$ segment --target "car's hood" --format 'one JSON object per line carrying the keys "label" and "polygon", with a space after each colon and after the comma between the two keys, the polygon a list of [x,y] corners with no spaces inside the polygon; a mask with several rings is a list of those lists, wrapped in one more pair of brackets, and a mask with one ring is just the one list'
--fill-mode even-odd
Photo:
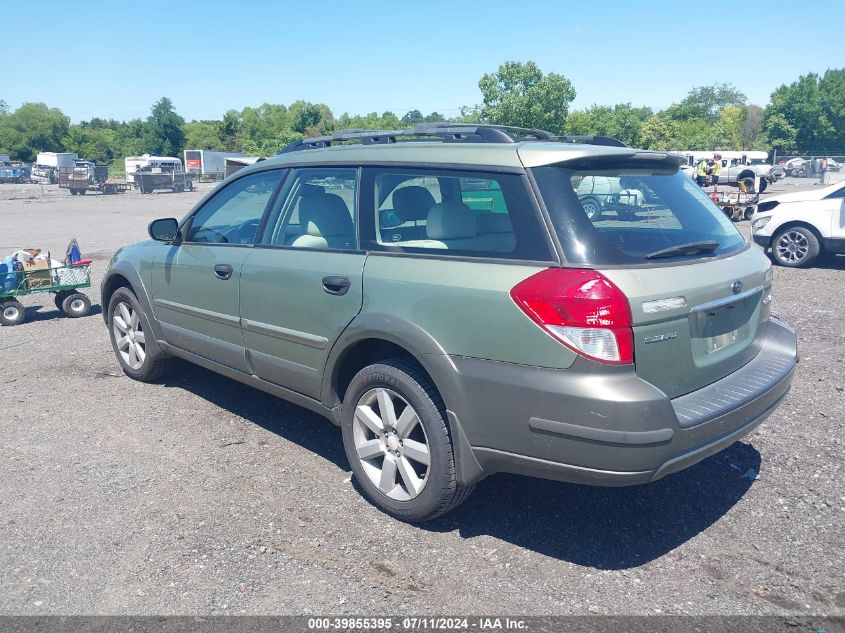
{"label": "car's hood", "polygon": [[842,182],[829,186],[812,190],[781,194],[765,198],[763,202],[775,201],[779,203],[792,202],[811,201],[820,200],[843,187],[845,187],[845,183]]}

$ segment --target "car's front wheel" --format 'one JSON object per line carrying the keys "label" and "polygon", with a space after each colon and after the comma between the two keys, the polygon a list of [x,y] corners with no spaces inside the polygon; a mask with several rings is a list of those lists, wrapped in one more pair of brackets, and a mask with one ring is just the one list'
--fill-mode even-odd
{"label": "car's front wheel", "polygon": [[400,520],[414,522],[429,520],[446,513],[461,503],[472,491],[473,486],[462,486],[457,481],[453,449],[444,405],[437,391],[422,371],[411,363],[398,359],[391,359],[365,367],[354,377],[347,390],[344,404],[342,426],[344,447],[354,475],[364,495],[382,511]]}
{"label": "car's front wheel", "polygon": [[150,382],[159,379],[168,367],[171,359],[164,356],[158,351],[149,322],[138,299],[130,289],[121,286],[111,297],[108,308],[108,327],[113,348],[117,359],[124,373],[131,378],[144,382]]}
{"label": "car's front wheel", "polygon": [[776,234],[772,242],[772,255],[775,261],[782,266],[796,268],[810,265],[818,258],[820,251],[820,245],[817,237],[809,228],[798,226],[794,226],[785,229]]}

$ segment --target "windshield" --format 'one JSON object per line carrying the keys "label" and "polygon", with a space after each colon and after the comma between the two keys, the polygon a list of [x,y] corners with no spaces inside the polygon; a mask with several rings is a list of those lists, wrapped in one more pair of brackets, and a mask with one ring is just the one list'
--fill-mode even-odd
{"label": "windshield", "polygon": [[570,169],[560,166],[539,167],[532,170],[567,261],[571,263],[593,265],[634,265],[650,262],[700,259],[733,253],[745,248],[745,240],[730,221],[692,179],[673,168],[668,169],[663,165],[648,166],[632,165],[622,164],[594,169]]}

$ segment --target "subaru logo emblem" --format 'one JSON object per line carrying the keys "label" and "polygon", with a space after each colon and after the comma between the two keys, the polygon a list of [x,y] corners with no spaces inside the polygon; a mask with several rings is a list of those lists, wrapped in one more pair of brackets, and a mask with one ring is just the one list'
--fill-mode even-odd
{"label": "subaru logo emblem", "polygon": [[737,294],[742,290],[743,286],[743,282],[740,280],[735,280],[731,285],[732,293]]}

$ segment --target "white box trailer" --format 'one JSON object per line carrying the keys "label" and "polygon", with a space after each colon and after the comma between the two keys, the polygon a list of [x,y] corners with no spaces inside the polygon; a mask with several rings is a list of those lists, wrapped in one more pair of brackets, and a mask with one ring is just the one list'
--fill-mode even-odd
{"label": "white box trailer", "polygon": [[225,158],[242,157],[245,155],[241,152],[198,150],[184,150],[185,170],[200,175],[205,175],[212,176],[216,178],[223,178],[225,174]]}
{"label": "white box trailer", "polygon": [[152,156],[148,154],[140,156],[134,156],[126,157],[124,161],[125,169],[125,176],[128,183],[135,183],[134,173],[146,167],[152,167],[159,173],[163,172],[170,173],[178,173],[183,171],[181,160],[175,157]]}
{"label": "white box trailer", "polygon": [[60,168],[73,168],[79,157],[77,153],[67,152],[38,152],[36,159],[35,164],[45,167],[51,167],[57,170]]}

